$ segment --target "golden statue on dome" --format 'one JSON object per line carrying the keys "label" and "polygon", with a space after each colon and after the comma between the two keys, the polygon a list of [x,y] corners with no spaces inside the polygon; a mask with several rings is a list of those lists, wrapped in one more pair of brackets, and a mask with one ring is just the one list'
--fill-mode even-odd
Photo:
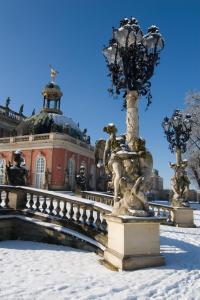
{"label": "golden statue on dome", "polygon": [[55,83],[55,79],[57,75],[58,74],[60,73],[56,70],[50,65],[49,64],[50,70],[51,82],[54,83]]}

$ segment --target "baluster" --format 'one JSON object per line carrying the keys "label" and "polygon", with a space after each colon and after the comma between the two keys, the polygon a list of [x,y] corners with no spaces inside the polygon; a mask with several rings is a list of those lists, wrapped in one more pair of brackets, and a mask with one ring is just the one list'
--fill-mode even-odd
{"label": "baluster", "polygon": [[50,215],[54,215],[53,210],[54,210],[53,199],[51,196],[50,200],[49,209],[49,213]]}
{"label": "baluster", "polygon": [[83,224],[84,224],[88,223],[86,222],[87,220],[87,216],[86,207],[83,208],[82,221],[83,219]]}
{"label": "baluster", "polygon": [[36,208],[35,210],[39,212],[40,212],[40,207],[39,209],[40,205],[40,197],[41,196],[37,195],[36,202],[35,204]]}
{"label": "baluster", "polygon": [[0,209],[2,206],[1,207],[2,200],[2,191],[0,191]]}
{"label": "baluster", "polygon": [[9,193],[10,192],[6,191],[5,205],[5,208],[9,208],[9,204],[8,206],[9,202],[9,196],[8,198]]}
{"label": "baluster", "polygon": [[33,210],[33,206],[34,202],[33,199],[33,195],[31,192],[30,196],[29,207],[30,210]]}
{"label": "baluster", "polygon": [[157,216],[159,217],[161,215],[160,212],[160,208],[158,208]]}
{"label": "baluster", "polygon": [[92,226],[94,221],[93,212],[93,211],[94,210],[90,209],[90,215],[88,221],[89,221],[89,225]]}
{"label": "baluster", "polygon": [[171,224],[172,220],[172,210],[169,210],[169,213],[167,222],[170,222]]}
{"label": "baluster", "polygon": [[57,206],[55,210],[56,211],[56,215],[57,217],[61,216],[59,215],[61,210],[60,205],[60,201],[58,198],[57,200],[56,203],[57,201]]}
{"label": "baluster", "polygon": [[46,197],[47,196],[44,196],[44,200],[42,206],[42,213],[47,213],[46,208],[47,208]]}
{"label": "baluster", "polygon": [[100,212],[99,211],[95,212],[97,213],[97,217],[95,223],[95,224],[98,230],[100,227],[101,223]]}
{"label": "baluster", "polygon": [[71,201],[70,205],[70,209],[69,214],[70,219],[69,217],[70,221],[74,220],[73,219],[74,211],[73,207],[73,203]]}
{"label": "baluster", "polygon": [[152,213],[153,213],[153,216],[155,216],[155,212],[154,207],[150,205],[149,208],[150,208]]}
{"label": "baluster", "polygon": [[76,216],[76,220],[79,224],[81,215],[80,210],[80,205],[78,205],[77,208]]}
{"label": "baluster", "polygon": [[28,201],[30,200],[28,200],[30,196],[30,193],[26,193],[25,202],[25,206],[26,210],[28,207]]}
{"label": "baluster", "polygon": [[63,218],[66,219],[67,219],[67,215],[66,217],[67,213],[67,210],[68,212],[67,207],[67,203],[68,202],[64,201],[64,204],[62,212],[63,214]]}
{"label": "baluster", "polygon": [[101,225],[102,230],[105,232],[107,231],[107,223],[105,219],[103,218]]}

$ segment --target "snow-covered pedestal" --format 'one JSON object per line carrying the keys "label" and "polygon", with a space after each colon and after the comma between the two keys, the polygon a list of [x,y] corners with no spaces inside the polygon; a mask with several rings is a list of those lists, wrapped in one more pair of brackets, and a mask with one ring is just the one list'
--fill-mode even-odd
{"label": "snow-covered pedestal", "polygon": [[115,217],[110,215],[106,215],[106,220],[108,224],[108,245],[104,253],[104,259],[109,263],[117,268],[124,270],[131,270],[143,268],[156,266],[160,266],[165,264],[165,259],[160,253],[160,232],[159,227],[161,219],[153,217],[142,217],[120,216]]}
{"label": "snow-covered pedestal", "polygon": [[195,227],[194,223],[193,210],[192,208],[186,207],[174,207],[174,208],[172,212],[172,216],[171,214],[173,224],[178,227]]}

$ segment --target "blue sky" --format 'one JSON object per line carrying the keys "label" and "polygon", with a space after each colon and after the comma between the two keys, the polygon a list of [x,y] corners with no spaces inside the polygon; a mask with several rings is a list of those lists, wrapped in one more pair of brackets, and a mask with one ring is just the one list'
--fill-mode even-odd
{"label": "blue sky", "polygon": [[196,0],[184,1],[161,1],[153,0],[149,1],[121,0],[34,0],[0,0],[0,104],[4,103],[6,97],[11,96],[11,107],[16,110],[24,103],[24,113],[30,115],[34,107],[38,113],[42,104],[41,90],[49,80],[49,64],[53,65],[60,72],[56,82],[61,86],[64,95],[62,101],[62,109],[65,114],[80,123],[81,128],[87,128],[93,143],[97,139],[105,136],[101,129],[109,122],[114,122],[118,128],[119,135],[125,132],[125,112],[121,112],[122,99],[113,100],[107,93],[107,89],[110,85],[105,62],[102,53],[102,47],[109,42],[113,25],[117,28],[120,18],[133,16],[137,18],[144,32],[153,24],[158,26],[167,44],[162,52],[160,65],[156,68],[152,83],[153,103],[145,113],[146,100],[140,99],[140,135],[146,139],[147,146],[153,154],[155,168],[159,169],[160,175],[164,177],[164,183],[167,188],[172,173],[168,166],[168,161],[174,161],[175,157],[170,154],[161,126],[162,119],[167,115],[171,115],[175,108],[184,108],[184,99],[187,92],[192,89],[200,90],[200,1]]}

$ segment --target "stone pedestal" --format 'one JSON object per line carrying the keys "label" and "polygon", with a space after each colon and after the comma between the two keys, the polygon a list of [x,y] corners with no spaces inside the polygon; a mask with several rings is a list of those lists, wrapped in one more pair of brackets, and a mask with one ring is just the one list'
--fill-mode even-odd
{"label": "stone pedestal", "polygon": [[192,208],[178,207],[174,207],[173,211],[171,213],[171,218],[174,225],[178,227],[195,227],[194,222],[193,214],[193,210]]}
{"label": "stone pedestal", "polygon": [[108,246],[104,253],[104,259],[109,263],[119,269],[126,270],[131,270],[164,265],[165,261],[164,257],[160,253],[160,240],[159,223],[164,219],[152,217],[133,217],[125,216],[115,217],[110,215],[106,215],[106,220],[108,224]]}
{"label": "stone pedestal", "polygon": [[22,209],[26,208],[26,193],[23,191],[16,191],[14,192],[9,192],[8,199],[9,197],[9,204],[8,202],[9,208],[16,209]]}

